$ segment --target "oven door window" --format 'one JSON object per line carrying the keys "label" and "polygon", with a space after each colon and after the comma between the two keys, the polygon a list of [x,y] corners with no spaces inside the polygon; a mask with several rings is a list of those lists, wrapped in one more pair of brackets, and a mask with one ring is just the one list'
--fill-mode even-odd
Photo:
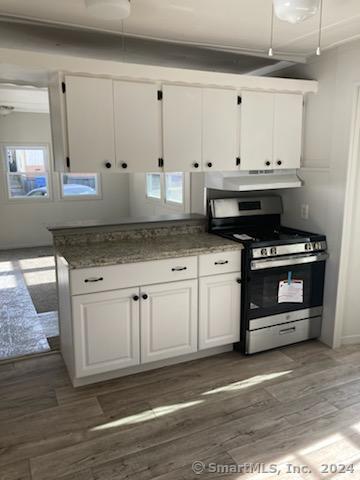
{"label": "oven door window", "polygon": [[[318,263],[289,266],[278,268],[272,268],[250,272],[250,275],[247,292],[247,302],[249,319],[257,318],[297,310],[321,306],[323,301],[323,290],[325,267],[325,262],[316,262]],[[302,302],[279,302],[279,288],[280,282],[289,280],[294,281],[302,281]]]}

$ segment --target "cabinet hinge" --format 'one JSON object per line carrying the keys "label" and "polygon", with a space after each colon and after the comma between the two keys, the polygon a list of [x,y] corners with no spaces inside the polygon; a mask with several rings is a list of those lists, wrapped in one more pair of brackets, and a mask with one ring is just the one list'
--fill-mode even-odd
{"label": "cabinet hinge", "polygon": [[237,99],[237,103],[239,106],[242,102],[242,100],[241,96],[238,96]]}
{"label": "cabinet hinge", "polygon": [[159,158],[158,161],[158,165],[160,168],[164,166],[164,162],[163,158]]}
{"label": "cabinet hinge", "polygon": [[67,168],[70,168],[70,158],[68,157],[66,157],[66,164]]}
{"label": "cabinet hinge", "polygon": [[62,93],[64,93],[65,95],[66,91],[66,86],[65,82],[63,82],[61,83]]}
{"label": "cabinet hinge", "polygon": [[163,92],[160,90],[158,90],[157,93],[157,98],[160,102],[163,98]]}
{"label": "cabinet hinge", "polygon": [[236,164],[238,167],[241,163],[241,161],[240,157],[237,157],[236,160]]}

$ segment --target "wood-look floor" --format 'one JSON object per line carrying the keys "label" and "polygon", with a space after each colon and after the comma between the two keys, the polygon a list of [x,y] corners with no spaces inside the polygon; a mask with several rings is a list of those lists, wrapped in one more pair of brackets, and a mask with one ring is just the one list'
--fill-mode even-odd
{"label": "wood-look floor", "polygon": [[[234,480],[240,478],[298,480],[360,478],[360,345],[334,351],[317,342],[310,342],[245,358],[234,352],[152,371],[77,389],[71,387],[60,355],[56,354],[0,366],[0,480],[151,480],[183,480],[217,478]],[[215,463],[233,468],[240,464],[252,464],[256,471],[229,474],[205,472],[199,476],[191,470],[193,461],[202,461],[210,471]],[[322,464],[354,464],[353,473],[320,473]],[[256,468],[267,468],[276,463],[279,473],[257,473]],[[297,468],[296,473],[286,473],[288,468]]]}

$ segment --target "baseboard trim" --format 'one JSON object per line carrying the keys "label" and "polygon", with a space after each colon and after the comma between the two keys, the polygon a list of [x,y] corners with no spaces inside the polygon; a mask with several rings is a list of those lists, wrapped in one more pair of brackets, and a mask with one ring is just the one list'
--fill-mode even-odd
{"label": "baseboard trim", "polygon": [[212,348],[190,354],[150,363],[113,371],[102,374],[93,375],[81,378],[70,378],[74,387],[79,387],[116,378],[147,371],[166,366],[169,366],[215,355],[231,351],[233,350],[233,344]]}
{"label": "baseboard trim", "polygon": [[341,345],[349,345],[360,344],[360,335],[353,335],[351,336],[347,336],[341,337]]}

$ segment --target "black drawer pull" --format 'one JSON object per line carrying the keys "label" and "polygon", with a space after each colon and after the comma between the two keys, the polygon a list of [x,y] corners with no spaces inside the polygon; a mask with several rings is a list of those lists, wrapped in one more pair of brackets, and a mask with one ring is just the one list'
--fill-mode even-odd
{"label": "black drawer pull", "polygon": [[89,278],[84,280],[85,283],[93,283],[101,281],[105,280],[104,279],[103,277],[99,277],[97,278]]}
{"label": "black drawer pull", "polygon": [[147,294],[143,294],[142,297],[145,301],[146,300],[148,299],[148,295]]}
{"label": "black drawer pull", "polygon": [[134,301],[138,301],[139,300],[139,296],[138,295],[134,295],[133,298]]}
{"label": "black drawer pull", "polygon": [[178,271],[182,271],[187,270],[187,267],[176,267],[172,268],[172,270],[173,272]]}
{"label": "black drawer pull", "polygon": [[237,278],[236,281],[239,285],[240,284],[242,283],[242,280],[239,278]]}
{"label": "black drawer pull", "polygon": [[296,327],[293,327],[285,329],[279,331],[280,336],[281,335],[295,332],[296,331]]}
{"label": "black drawer pull", "polygon": [[225,260],[221,260],[219,261],[215,261],[215,265],[224,265],[229,263],[229,261]]}

